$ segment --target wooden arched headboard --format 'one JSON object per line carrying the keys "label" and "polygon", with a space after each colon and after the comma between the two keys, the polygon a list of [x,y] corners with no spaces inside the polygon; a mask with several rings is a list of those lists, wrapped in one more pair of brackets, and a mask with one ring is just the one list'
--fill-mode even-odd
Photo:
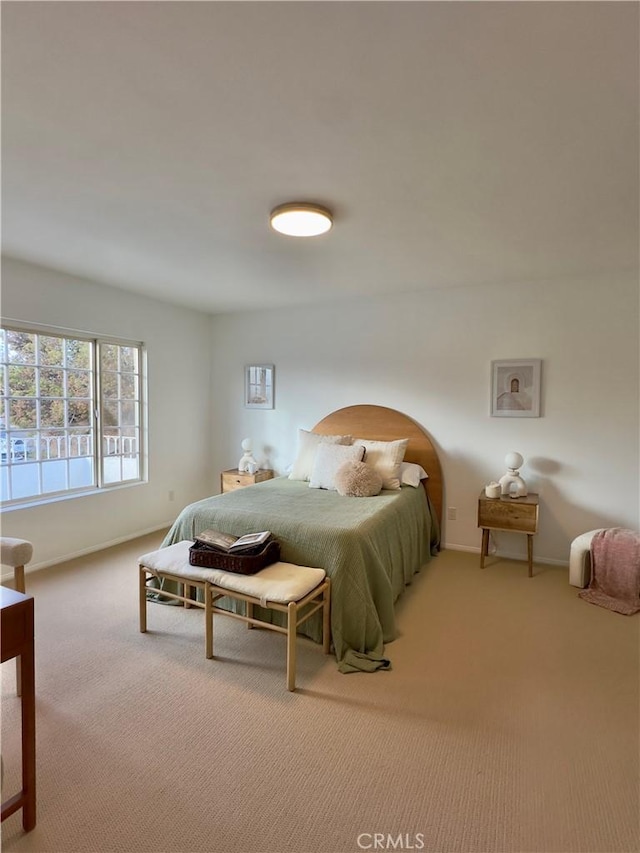
{"label": "wooden arched headboard", "polygon": [[398,411],[390,408],[373,405],[357,405],[340,409],[326,416],[313,428],[313,432],[326,435],[347,434],[366,439],[388,441],[407,438],[409,441],[404,461],[420,464],[429,475],[429,479],[423,482],[431,500],[439,522],[442,527],[443,491],[443,483],[441,467],[435,448],[428,435],[415,421]]}

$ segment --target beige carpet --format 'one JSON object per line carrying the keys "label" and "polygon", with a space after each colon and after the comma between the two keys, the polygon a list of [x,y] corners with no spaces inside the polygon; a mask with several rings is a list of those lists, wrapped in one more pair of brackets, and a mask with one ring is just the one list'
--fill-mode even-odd
{"label": "beige carpet", "polygon": [[[157,534],[26,578],[35,600],[37,645],[38,821],[35,831],[24,835],[19,812],[1,825],[4,851],[132,851],[215,851],[221,853],[357,853],[361,850],[488,851],[637,851],[639,846],[638,617],[624,617],[581,601],[562,567],[539,566],[529,580],[525,564],[492,558],[483,572],[475,555],[444,551],[419,575],[398,604],[399,638],[387,648],[394,665],[389,673],[342,675],[319,648],[304,640],[299,645],[298,692],[285,691],[285,639],[222,617],[216,621],[215,661],[204,659],[202,611],[151,605],[148,635],[137,632],[136,557],[161,542]],[[4,798],[16,792],[19,735],[14,663],[3,664],[3,720]]]}

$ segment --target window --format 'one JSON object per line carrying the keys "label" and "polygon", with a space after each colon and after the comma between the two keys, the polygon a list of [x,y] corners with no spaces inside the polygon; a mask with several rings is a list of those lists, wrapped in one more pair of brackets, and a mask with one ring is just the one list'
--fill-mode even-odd
{"label": "window", "polygon": [[104,488],[142,480],[142,344],[128,342],[65,336],[54,331],[36,331],[2,326],[0,333],[0,491],[3,502],[10,504]]}

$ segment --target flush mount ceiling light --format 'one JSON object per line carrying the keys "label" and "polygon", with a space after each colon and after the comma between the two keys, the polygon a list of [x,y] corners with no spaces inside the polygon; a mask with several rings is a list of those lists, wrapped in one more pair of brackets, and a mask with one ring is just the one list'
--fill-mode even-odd
{"label": "flush mount ceiling light", "polygon": [[280,233],[290,236],[307,237],[320,235],[329,231],[332,226],[332,214],[328,209],[316,204],[301,202],[293,202],[280,205],[271,211],[270,220],[272,228]]}

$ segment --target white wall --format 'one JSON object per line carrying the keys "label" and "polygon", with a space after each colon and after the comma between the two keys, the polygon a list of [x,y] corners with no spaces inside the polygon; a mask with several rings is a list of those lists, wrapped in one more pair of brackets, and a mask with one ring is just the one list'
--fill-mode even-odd
{"label": "white wall", "polygon": [[[541,493],[540,532],[533,547],[536,560],[566,562],[571,538],[592,527],[622,525],[639,529],[639,359],[638,284],[635,276],[454,289],[302,308],[212,317],[9,259],[3,259],[2,317],[145,341],[149,357],[149,484],[2,513],[2,534],[30,539],[35,543],[34,567],[75,555],[169,524],[183,505],[219,490],[219,471],[237,465],[244,436],[252,436],[258,459],[282,473],[294,454],[297,427],[309,428],[332,410],[360,402],[399,408],[428,430],[439,452],[444,472],[446,506],[457,507],[457,522],[444,522],[445,545],[477,551],[476,505],[481,486],[504,473],[504,455],[514,449],[526,456],[522,473],[531,490]],[[489,418],[490,360],[522,357],[543,358],[542,418],[536,419]],[[276,409],[248,410],[243,407],[243,366],[251,362],[276,364]],[[525,556],[525,537],[500,533],[500,553]]]}
{"label": "white wall", "polygon": [[[294,454],[297,427],[310,428],[327,413],[344,406],[363,403],[391,406],[411,416],[429,432],[440,454],[444,474],[446,507],[457,507],[457,521],[444,522],[444,540],[448,547],[479,550],[480,536],[476,526],[477,497],[484,483],[505,473],[504,455],[514,449],[524,454],[523,478],[541,497],[540,528],[534,544],[535,560],[566,563],[572,537],[593,527],[619,525],[639,529],[639,337],[637,277],[619,276],[454,289],[339,304],[215,317],[213,322],[214,466],[219,470],[236,465],[242,437],[253,437],[256,457],[282,473]],[[490,361],[507,358],[543,358],[542,418],[493,418],[489,416]],[[276,407],[273,411],[243,409],[243,366],[248,363],[276,364]],[[525,557],[526,536],[498,533],[499,553]]]}
{"label": "white wall", "polygon": [[[31,569],[89,551],[170,524],[182,506],[213,492],[216,482],[211,463],[211,318],[198,312],[184,309],[3,257],[2,266],[2,317],[145,342],[148,355],[148,446],[149,456],[148,483],[21,509],[3,511],[2,535],[29,539],[35,544]],[[169,500],[169,491],[174,491],[174,501]]]}

